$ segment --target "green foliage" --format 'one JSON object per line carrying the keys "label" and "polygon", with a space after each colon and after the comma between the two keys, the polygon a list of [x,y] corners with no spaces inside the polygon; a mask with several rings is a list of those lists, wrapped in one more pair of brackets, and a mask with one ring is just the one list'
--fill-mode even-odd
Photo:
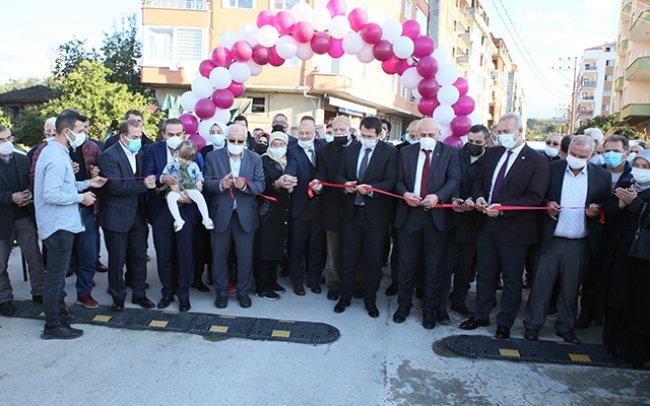
{"label": "green foliage", "polygon": [[16,144],[22,144],[30,147],[39,144],[44,138],[43,133],[44,123],[47,117],[40,109],[34,106],[28,106],[21,113],[20,118],[12,128],[12,135],[14,135]]}
{"label": "green foliage", "polygon": [[57,56],[54,62],[54,67],[52,73],[55,80],[60,82],[79,66],[82,61],[87,60],[97,60],[99,56],[94,48],[90,50],[86,50],[86,40],[81,40],[76,38],[59,45],[57,52]]}
{"label": "green foliage", "polygon": [[616,117],[617,116],[611,115],[606,117],[599,115],[587,121],[581,126],[575,130],[575,134],[583,134],[585,129],[590,128],[598,128],[602,131],[604,135],[610,135],[617,131],[615,130],[621,126]]}
{"label": "green foliage", "polygon": [[109,77],[109,81],[127,85],[130,91],[144,93],[144,88],[140,81],[140,68],[138,64],[138,59],[142,57],[142,47],[137,35],[137,24],[135,15],[121,18],[121,26],[114,25],[113,33],[104,33],[104,40],[101,49],[103,56],[103,64],[112,71]]}
{"label": "green foliage", "polygon": [[11,123],[10,119],[5,116],[4,114],[0,109],[0,125],[6,126],[7,127],[11,127]]}
{"label": "green foliage", "polygon": [[560,121],[555,120],[545,119],[529,118],[527,121],[526,131],[527,139],[532,140],[540,139],[545,137],[551,133],[562,133],[564,123]]}
{"label": "green foliage", "polygon": [[9,82],[0,85],[0,94],[6,93],[14,90],[18,90],[30,87],[41,84],[45,84],[43,79],[33,77],[30,78],[19,80],[10,79]]}

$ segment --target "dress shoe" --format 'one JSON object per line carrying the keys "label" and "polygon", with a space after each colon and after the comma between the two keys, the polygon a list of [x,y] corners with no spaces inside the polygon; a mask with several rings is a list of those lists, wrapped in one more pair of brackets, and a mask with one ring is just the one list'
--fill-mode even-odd
{"label": "dress shoe", "polygon": [[73,339],[83,336],[83,330],[73,328],[67,325],[62,325],[52,328],[45,327],[43,333],[40,337],[44,340],[57,339]]}
{"label": "dress shoe", "polygon": [[388,296],[393,296],[397,294],[398,292],[398,287],[396,283],[390,283],[392,284],[388,286],[385,291],[385,295]]}
{"label": "dress shoe", "polygon": [[308,286],[312,292],[312,293],[319,294],[322,292],[320,284],[316,282],[311,282],[313,283],[308,283]]}
{"label": "dress shoe", "polygon": [[250,295],[238,295],[238,300],[241,308],[250,308],[252,305],[252,301],[249,296]]}
{"label": "dress shoe", "polygon": [[450,307],[451,310],[461,315],[466,317],[470,317],[472,313],[467,307],[465,304],[457,305],[452,304]]}
{"label": "dress shoe", "polygon": [[327,299],[333,301],[338,300],[338,299],[340,295],[340,291],[335,289],[329,289],[327,295]]}
{"label": "dress shoe", "polygon": [[13,301],[6,301],[2,303],[0,303],[0,312],[3,316],[10,317],[14,315],[15,313],[15,308],[12,302]]}
{"label": "dress shoe", "polygon": [[118,312],[124,310],[124,300],[114,300],[111,306],[111,310],[115,312]]}
{"label": "dress shoe", "polygon": [[43,295],[32,295],[32,301],[37,303],[42,304],[43,302]]}
{"label": "dress shoe", "polygon": [[96,271],[100,273],[104,273],[108,272],[108,268],[98,260],[96,263]]}
{"label": "dress shoe", "polygon": [[304,296],[305,294],[305,290],[303,285],[301,284],[303,283],[294,283],[293,288],[294,295],[295,294],[299,296]]}
{"label": "dress shoe", "polygon": [[423,320],[422,325],[425,329],[429,330],[433,329],[436,325],[436,314],[433,312],[428,311],[423,313]]}
{"label": "dress shoe", "polygon": [[573,344],[580,344],[580,340],[572,330],[568,330],[570,331],[561,332],[557,332],[557,336],[562,337],[565,342]]}
{"label": "dress shoe", "polygon": [[400,305],[396,311],[393,316],[393,321],[396,323],[403,323],[409,315],[410,313],[410,307]]}
{"label": "dress shoe", "polygon": [[529,328],[525,328],[524,335],[524,339],[531,341],[535,341],[539,339],[538,338],[539,330]]}
{"label": "dress shoe", "polygon": [[438,309],[435,312],[435,318],[437,322],[443,325],[447,325],[451,323],[450,317],[447,311]]}
{"label": "dress shoe", "polygon": [[271,287],[273,291],[274,291],[277,293],[282,293],[286,292],[286,290],[283,286],[276,282],[274,283],[273,283]]}
{"label": "dress shoe", "polygon": [[187,299],[179,300],[179,312],[186,312],[190,310],[191,309],[191,305],[188,297]]}
{"label": "dress shoe", "polygon": [[196,282],[191,286],[201,292],[209,292],[210,290],[211,289],[202,282]]}
{"label": "dress shoe", "polygon": [[365,308],[367,312],[370,317],[375,318],[379,317],[379,311],[376,305],[374,303],[372,304],[367,304],[366,303]]}
{"label": "dress shoe", "polygon": [[594,321],[594,317],[592,317],[586,313],[582,312],[579,316],[577,320],[576,319],[575,327],[579,329],[585,329],[589,327],[593,322]]}
{"label": "dress shoe", "polygon": [[464,330],[473,330],[479,327],[488,326],[490,325],[489,320],[484,320],[478,319],[474,317],[472,317],[460,324],[460,328]]}
{"label": "dress shoe", "polygon": [[510,337],[510,327],[499,325],[498,325],[496,330],[495,337],[495,338],[500,339],[509,339]]}
{"label": "dress shoe", "polygon": [[164,309],[168,307],[174,300],[174,298],[172,297],[167,297],[163,296],[159,302],[157,306],[158,309]]}
{"label": "dress shoe", "polygon": [[146,309],[150,309],[155,307],[155,304],[145,296],[141,296],[143,297],[133,297],[132,299],[132,303],[138,305],[143,308]]}
{"label": "dress shoe", "polygon": [[224,296],[226,295],[222,296],[217,296],[216,300],[215,301],[215,306],[218,308],[222,309],[227,307],[228,303],[228,296]]}
{"label": "dress shoe", "polygon": [[278,300],[280,299],[280,295],[276,292],[271,289],[270,290],[258,292],[257,295],[262,298],[268,300],[273,301]]}
{"label": "dress shoe", "polygon": [[340,313],[344,312],[346,308],[350,305],[350,301],[348,300],[340,299],[336,305],[335,304],[334,311],[336,313]]}

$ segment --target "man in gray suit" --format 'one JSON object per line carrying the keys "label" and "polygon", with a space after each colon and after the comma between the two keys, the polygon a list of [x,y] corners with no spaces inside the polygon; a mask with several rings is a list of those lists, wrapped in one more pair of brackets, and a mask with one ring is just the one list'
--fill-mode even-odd
{"label": "man in gray suit", "polygon": [[258,209],[257,196],[265,187],[262,161],[258,155],[246,149],[246,128],[236,124],[228,127],[226,136],[227,140],[227,148],[216,150],[207,155],[205,166],[205,189],[209,195],[209,207],[210,217],[214,219],[215,227],[211,234],[211,241],[213,256],[213,279],[217,293],[216,308],[227,308],[228,296],[228,257],[231,241],[235,240],[235,249],[237,257],[237,295],[241,307],[248,309],[252,304],[249,294],[252,284],[252,273],[254,238],[255,232],[258,226]]}

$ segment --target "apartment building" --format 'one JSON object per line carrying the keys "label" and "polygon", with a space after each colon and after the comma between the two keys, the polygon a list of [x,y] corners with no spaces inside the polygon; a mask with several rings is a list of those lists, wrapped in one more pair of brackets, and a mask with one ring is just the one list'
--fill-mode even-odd
{"label": "apartment building", "polygon": [[616,60],[616,42],[611,42],[585,49],[577,73],[577,80],[575,98],[575,117],[573,117],[575,124],[575,128],[582,126],[585,122],[597,116],[607,116],[611,114],[615,64]]}
{"label": "apartment building", "polygon": [[508,112],[508,93],[510,78],[510,70],[512,66],[512,60],[505,42],[502,38],[496,38],[490,33],[490,38],[495,47],[496,51],[492,55],[492,61],[493,69],[491,73],[491,100],[489,104],[489,114],[490,118],[487,122],[487,126],[492,126],[500,116]]}

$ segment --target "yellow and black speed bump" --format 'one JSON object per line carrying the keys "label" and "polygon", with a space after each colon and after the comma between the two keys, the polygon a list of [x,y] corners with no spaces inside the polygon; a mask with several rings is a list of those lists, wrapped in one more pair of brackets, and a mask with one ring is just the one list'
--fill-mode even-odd
{"label": "yellow and black speed bump", "polygon": [[[183,313],[138,309],[125,309],[119,312],[112,312],[109,306],[101,306],[97,309],[88,309],[76,306],[71,309],[75,323],[98,325],[115,328],[176,332],[223,338],[241,338],[257,340],[268,340],[310,344],[323,344],[332,342],[338,339],[340,335],[339,330],[329,324],[311,322],[255,318],[191,312]],[[42,306],[32,301],[14,301],[16,312],[15,317],[34,319],[44,319]]]}
{"label": "yellow and black speed bump", "polygon": [[501,340],[486,336],[476,335],[456,335],[448,337],[443,340],[445,346],[450,350],[465,357],[530,362],[595,366],[615,368],[632,368],[632,366],[624,361],[610,356],[605,346],[594,344],[580,344],[576,345],[564,343],[563,341],[549,341],[545,340],[531,341],[520,339]]}

